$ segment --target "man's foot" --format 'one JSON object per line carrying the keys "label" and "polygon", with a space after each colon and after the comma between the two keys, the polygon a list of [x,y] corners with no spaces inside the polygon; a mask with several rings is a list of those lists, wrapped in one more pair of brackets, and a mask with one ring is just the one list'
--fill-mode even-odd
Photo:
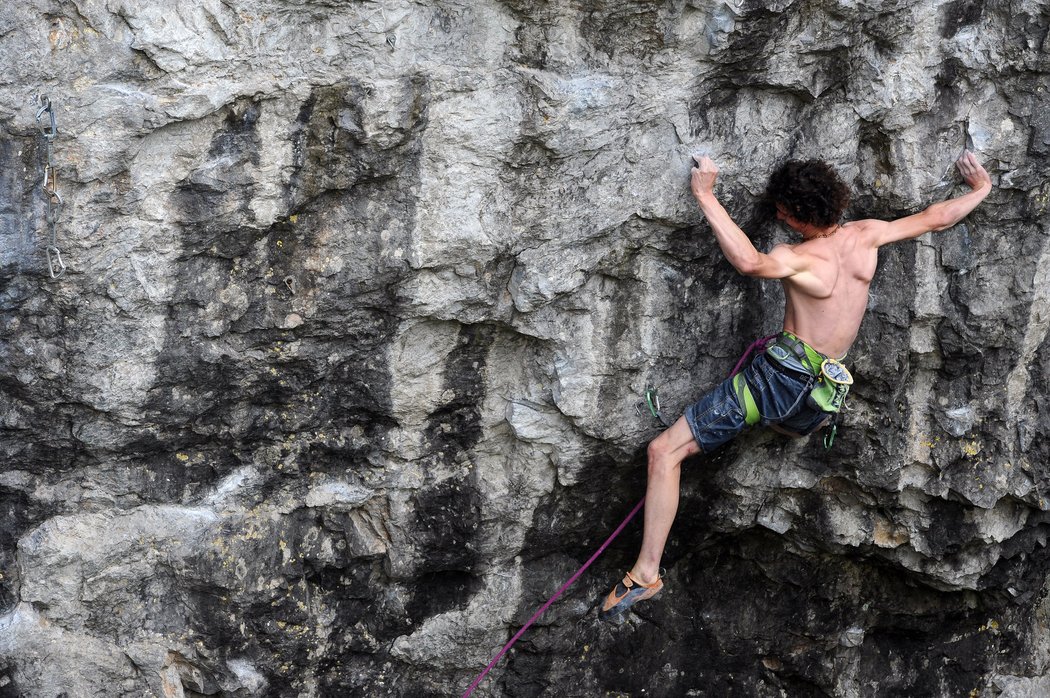
{"label": "man's foot", "polygon": [[599,614],[602,620],[613,621],[624,614],[636,603],[650,598],[660,591],[663,587],[662,579],[658,577],[655,582],[647,585],[637,581],[628,572],[621,582],[617,584],[607,597]]}

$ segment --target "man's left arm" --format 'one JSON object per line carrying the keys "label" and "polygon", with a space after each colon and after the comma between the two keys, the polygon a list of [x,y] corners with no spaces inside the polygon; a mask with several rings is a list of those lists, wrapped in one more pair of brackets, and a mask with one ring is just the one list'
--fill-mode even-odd
{"label": "man's left arm", "polygon": [[922,212],[903,218],[892,221],[869,221],[867,226],[872,244],[876,248],[886,244],[916,238],[928,232],[943,231],[956,225],[984,200],[992,189],[992,182],[987,172],[973,153],[967,150],[956,162],[959,172],[972,190],[961,196],[931,205]]}

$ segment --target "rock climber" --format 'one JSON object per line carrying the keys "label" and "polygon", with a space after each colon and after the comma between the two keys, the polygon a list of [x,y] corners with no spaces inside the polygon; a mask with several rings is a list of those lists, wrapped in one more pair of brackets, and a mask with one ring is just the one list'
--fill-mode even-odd
{"label": "rock climber", "polygon": [[696,166],[691,169],[691,189],[727,260],[743,275],[781,281],[785,294],[783,331],[743,369],[700,399],[648,446],[648,474],[642,547],[635,564],[608,595],[599,614],[605,620],[618,621],[633,604],[650,598],[663,588],[659,564],[678,505],[680,466],[684,459],[699,453],[708,453],[735,437],[748,425],[759,423],[800,437],[822,428],[839,405],[833,404],[853,380],[840,362],[857,336],[865,311],[879,247],[955,226],[989,194],[993,183],[973,153],[966,150],[955,163],[970,192],[925,208],[922,212],[892,221],[870,219],[839,223],[849,201],[849,189],[828,164],[815,160],[786,162],[770,176],[765,198],[776,207],[777,219],[802,236],[802,242],[776,245],[769,253],[760,253],[719,202],[713,192],[719,169],[708,156],[694,156]]}

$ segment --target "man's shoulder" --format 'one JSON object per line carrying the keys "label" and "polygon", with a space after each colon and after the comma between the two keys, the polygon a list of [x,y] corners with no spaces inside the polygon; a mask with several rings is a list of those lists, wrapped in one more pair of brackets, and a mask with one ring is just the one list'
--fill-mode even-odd
{"label": "man's shoulder", "polygon": [[888,222],[880,219],[869,218],[867,219],[859,219],[847,222],[843,224],[843,227],[858,230],[882,226],[886,225]]}
{"label": "man's shoulder", "polygon": [[858,220],[847,222],[842,227],[853,235],[874,243],[878,233],[890,224],[886,221],[878,219],[858,219]]}

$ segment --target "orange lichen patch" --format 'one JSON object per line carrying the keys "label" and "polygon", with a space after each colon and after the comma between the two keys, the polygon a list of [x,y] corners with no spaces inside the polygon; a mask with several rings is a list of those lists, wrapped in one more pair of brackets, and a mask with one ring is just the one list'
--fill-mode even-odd
{"label": "orange lichen patch", "polygon": [[885,548],[895,548],[906,543],[909,539],[907,530],[880,516],[876,518],[874,523],[873,540],[877,546]]}

